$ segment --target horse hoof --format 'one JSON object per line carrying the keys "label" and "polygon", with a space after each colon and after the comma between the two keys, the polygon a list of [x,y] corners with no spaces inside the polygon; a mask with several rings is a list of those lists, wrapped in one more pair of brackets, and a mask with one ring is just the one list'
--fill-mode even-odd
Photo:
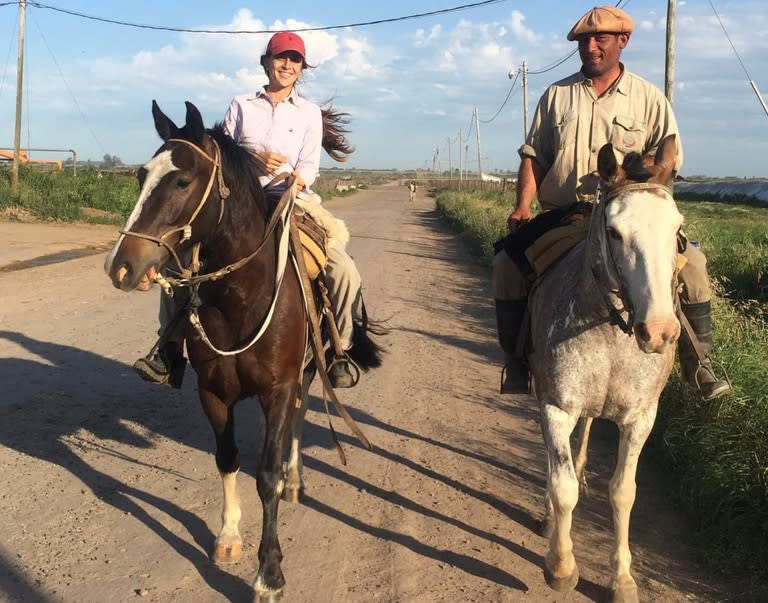
{"label": "horse hoof", "polygon": [[302,498],[303,492],[303,488],[297,488],[285,487],[281,495],[281,499],[289,503],[296,504],[300,503]]}
{"label": "horse hoof", "polygon": [[278,591],[274,591],[254,592],[253,603],[279,603],[283,598],[283,589]]}
{"label": "horse hoof", "polygon": [[609,593],[608,599],[609,603],[639,603],[637,585],[629,585],[627,586],[619,587],[612,590]]}
{"label": "horse hoof", "polygon": [[217,564],[230,564],[238,562],[242,556],[242,543],[233,543],[228,545],[222,544],[216,544],[212,557],[213,562]]}
{"label": "horse hoof", "polygon": [[563,577],[556,577],[550,572],[548,568],[544,568],[544,573],[545,581],[550,588],[558,592],[565,592],[573,590],[578,582],[579,578],[579,573],[578,568],[575,568],[573,573],[569,576]]}

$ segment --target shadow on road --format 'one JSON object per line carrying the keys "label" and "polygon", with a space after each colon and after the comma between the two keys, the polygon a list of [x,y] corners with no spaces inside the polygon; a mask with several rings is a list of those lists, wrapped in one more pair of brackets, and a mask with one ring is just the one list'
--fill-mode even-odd
{"label": "shadow on road", "polygon": [[[252,593],[251,587],[240,578],[218,568],[210,561],[207,552],[213,549],[214,536],[202,519],[167,500],[162,499],[96,469],[77,453],[93,444],[80,436],[85,429],[99,439],[110,440],[138,448],[152,448],[152,441],[127,427],[127,422],[138,424],[151,433],[170,438],[190,447],[208,450],[212,438],[200,427],[207,427],[202,412],[188,412],[186,406],[189,402],[170,389],[145,385],[132,376],[125,378],[127,367],[121,363],[73,347],[36,340],[16,332],[0,331],[0,338],[17,344],[41,358],[42,362],[12,358],[0,359],[0,383],[15,383],[13,398],[0,405],[0,444],[34,458],[62,467],[76,477],[102,501],[140,521],[195,567],[207,584],[230,600],[242,600]],[[29,597],[31,585],[14,579],[15,565],[11,559],[0,560],[11,591],[24,595],[20,600],[45,600],[41,592]],[[188,542],[164,526],[135,501],[141,501],[181,523],[196,544]],[[180,475],[174,466],[159,469]],[[114,451],[124,460],[138,462]],[[132,391],[120,391],[119,383]],[[109,448],[102,446],[100,452],[110,453]],[[211,459],[211,471],[216,470]]]}

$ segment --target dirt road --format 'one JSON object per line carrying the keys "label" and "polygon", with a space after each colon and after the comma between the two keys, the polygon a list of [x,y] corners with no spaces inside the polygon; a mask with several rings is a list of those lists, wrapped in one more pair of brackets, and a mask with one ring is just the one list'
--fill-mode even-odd
{"label": "dirt road", "polygon": [[[370,453],[343,436],[349,464],[343,468],[333,447],[319,399],[314,396],[306,430],[306,502],[297,506],[281,504],[279,533],[285,558],[286,602],[574,602],[602,600],[610,563],[611,519],[605,493],[613,456],[600,453],[611,437],[596,442],[591,467],[593,497],[579,502],[573,539],[582,577],[575,592],[560,595],[547,589],[541,573],[545,542],[536,532],[545,480],[545,463],[534,400],[498,396],[498,359],[487,270],[465,255],[458,240],[445,229],[422,190],[411,205],[406,188],[388,184],[327,205],[347,221],[354,236],[349,246],[363,274],[366,302],[373,318],[387,318],[392,332],[382,340],[389,352],[385,366],[365,376],[356,388],[339,392],[375,448]],[[190,372],[182,392],[147,384],[134,375],[129,365],[153,343],[158,290],[127,295],[113,289],[102,271],[103,253],[52,263],[12,264],[47,254],[108,245],[116,236],[116,228],[0,224],[0,233],[0,449],[0,601],[83,603],[112,601],[195,602],[248,601],[255,568],[261,514],[254,479],[259,419],[254,402],[243,402],[238,418],[243,467],[239,484],[243,510],[244,561],[221,569],[207,560],[220,517],[220,482],[212,456],[212,435],[199,406]],[[652,473],[642,468],[632,528],[635,573],[644,602],[724,601],[728,594],[693,563],[679,523],[655,485]]]}

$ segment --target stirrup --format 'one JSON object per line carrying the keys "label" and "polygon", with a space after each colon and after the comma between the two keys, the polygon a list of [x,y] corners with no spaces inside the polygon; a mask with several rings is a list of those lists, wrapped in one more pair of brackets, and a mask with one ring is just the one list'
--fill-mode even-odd
{"label": "stirrup", "polygon": [[[722,364],[707,357],[707,364],[699,360],[696,368],[694,372],[694,378],[695,388],[706,402],[732,391],[732,385],[726,370]],[[702,369],[710,374],[712,381],[704,383],[699,380],[699,373]],[[719,379],[713,369],[713,365],[719,368],[726,377],[723,379]],[[703,387],[711,386],[708,392],[705,394]]]}
{"label": "stirrup", "polygon": [[[161,347],[159,340],[146,356],[138,359],[132,366],[142,379],[149,382],[163,385],[167,384],[176,389],[181,389],[187,361],[183,353],[179,353],[174,342],[166,343]],[[172,354],[168,354],[167,349],[172,345],[174,349]]]}
{"label": "stirrup", "polygon": [[509,378],[509,369],[505,363],[502,368],[499,390],[499,394],[528,394],[531,392],[530,381],[530,373],[526,369],[526,377],[512,383],[507,383],[507,379]]}
{"label": "stirrup", "polygon": [[334,388],[350,388],[355,386],[359,381],[361,373],[359,368],[355,362],[345,352],[343,356],[335,357],[327,367],[327,373]]}

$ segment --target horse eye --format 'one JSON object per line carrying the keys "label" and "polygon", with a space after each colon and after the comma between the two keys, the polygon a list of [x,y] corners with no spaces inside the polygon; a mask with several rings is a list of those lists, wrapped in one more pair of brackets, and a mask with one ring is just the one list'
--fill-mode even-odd
{"label": "horse eye", "polygon": [[180,179],[178,180],[177,180],[175,185],[177,189],[184,189],[188,187],[190,183],[188,180]]}

